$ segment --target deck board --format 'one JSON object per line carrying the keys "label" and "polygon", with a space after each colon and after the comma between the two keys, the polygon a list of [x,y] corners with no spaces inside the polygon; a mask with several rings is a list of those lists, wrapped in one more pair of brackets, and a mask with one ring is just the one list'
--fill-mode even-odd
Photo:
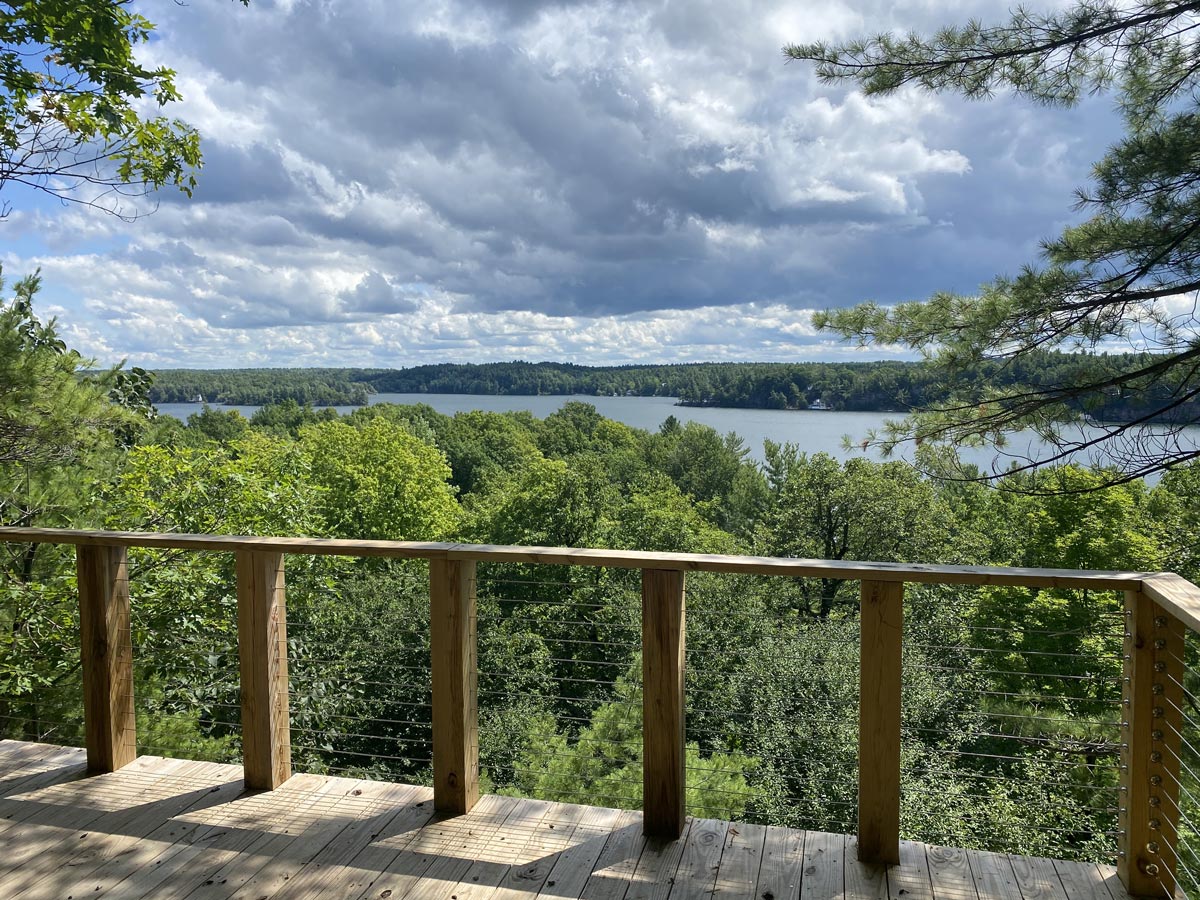
{"label": "deck board", "polygon": [[679,841],[644,839],[640,813],[486,795],[469,815],[447,818],[436,815],[430,788],[299,774],[273,792],[246,792],[239,767],[145,756],[115,773],[84,778],[82,751],[13,741],[0,741],[0,896],[13,900],[105,898],[109,900],[312,900],[329,897],[350,900],[522,900],[536,896],[553,900],[752,900],[1129,900],[1109,867],[901,842],[901,865],[887,868],[859,864],[854,837],[690,818]]}
{"label": "deck board", "polygon": [[934,900],[979,900],[979,893],[968,862],[967,851],[956,848],[931,845],[926,848],[926,854],[933,891]]}
{"label": "deck board", "polygon": [[679,839],[671,841],[655,838],[647,838],[625,896],[626,900],[666,900],[675,884],[675,877],[696,820],[689,819],[685,824],[683,833]]}
{"label": "deck board", "polygon": [[162,823],[168,834],[152,846],[156,854],[152,865],[134,869],[114,890],[114,895],[129,900],[158,896],[160,887],[168,883],[181,896],[185,884],[198,885],[223,866],[231,864],[260,838],[254,822],[281,822],[293,807],[303,808],[305,803],[314,803],[333,787],[317,776],[301,775],[295,777],[273,794],[245,794],[239,777],[233,779],[234,796],[230,801]]}
{"label": "deck board", "polygon": [[626,895],[628,887],[647,841],[642,832],[639,814],[627,811],[617,820],[593,869],[586,881],[580,897],[589,900],[622,900]]}
{"label": "deck board", "polygon": [[725,844],[727,823],[712,819],[697,819],[692,822],[670,893],[671,900],[707,900],[714,892]]}
{"label": "deck board", "polygon": [[842,897],[844,890],[844,869],[845,835],[808,831],[805,839],[803,874],[801,885],[800,900],[831,900]]}
{"label": "deck board", "polygon": [[329,780],[310,795],[300,797],[293,808],[282,802],[273,804],[274,796],[265,794],[251,795],[245,799],[261,801],[253,806],[244,805],[241,814],[214,835],[211,845],[216,852],[203,853],[191,858],[178,870],[171,883],[183,886],[180,895],[193,900],[223,900],[243,886],[261,888],[260,896],[268,896],[320,849],[345,823],[346,810],[339,808],[351,788],[334,780]]}
{"label": "deck board", "polygon": [[1054,866],[1069,900],[1114,900],[1105,882],[1105,874],[1099,865],[1074,862],[1055,861]]}
{"label": "deck board", "polygon": [[806,832],[787,828],[770,828],[765,840],[758,884],[756,888],[757,896],[765,900],[792,900],[799,897],[803,873]]}
{"label": "deck board", "polygon": [[[514,862],[490,900],[519,900],[537,895],[550,877],[566,850],[576,839],[576,832],[591,810],[587,806],[553,804],[527,843],[522,858]],[[577,840],[586,843],[587,837],[581,833]]]}
{"label": "deck board", "polygon": [[[182,816],[176,816],[164,821],[159,819],[156,827],[130,852],[120,854],[108,860],[92,872],[90,880],[99,893],[113,890],[120,884],[120,895],[124,897],[138,897],[159,884],[170,872],[169,860],[190,849],[192,839],[203,835],[205,826],[198,821],[188,821]],[[226,767],[215,767],[213,777],[201,779],[197,786],[203,797],[187,811],[195,814],[211,808],[225,809],[243,789],[241,779],[231,777]]]}
{"label": "deck board", "polygon": [[54,873],[60,866],[70,865],[80,851],[94,846],[101,852],[104,841],[118,841],[126,830],[140,831],[130,821],[130,814],[158,805],[169,815],[182,811],[171,795],[182,790],[175,776],[195,764],[143,756],[121,772],[88,778],[50,783],[9,794],[9,798],[23,803],[23,809],[12,816],[17,824],[3,833],[4,852],[0,857],[0,896],[15,897],[36,880]]}
{"label": "deck board", "polygon": [[492,846],[495,853],[484,854],[472,864],[457,885],[448,883],[436,896],[441,900],[481,900],[496,893],[514,867],[522,867],[538,859],[536,846],[543,819],[551,812],[553,804],[538,800],[521,799],[503,823]]}
{"label": "deck board", "polygon": [[135,853],[158,828],[163,819],[173,819],[204,802],[212,795],[204,783],[221,774],[207,763],[184,763],[147,788],[138,805],[112,810],[79,829],[78,840],[71,841],[70,852],[49,852],[35,865],[26,864],[0,878],[0,896],[20,896],[29,900],[56,900],[61,897],[60,874],[66,868],[75,882],[93,882],[97,874],[107,866]]}
{"label": "deck board", "polygon": [[858,847],[856,838],[847,837],[845,842],[844,873],[846,895],[865,900],[888,900],[889,894],[886,866],[882,864],[861,862],[858,857]]}
{"label": "deck board", "polygon": [[902,840],[900,844],[900,865],[889,868],[888,875],[889,900],[933,900],[933,887],[929,869],[926,845],[915,842]]}
{"label": "deck board", "polygon": [[634,822],[633,813],[590,807],[569,807],[579,811],[577,822],[564,848],[558,853],[553,865],[542,884],[538,886],[537,896],[548,897],[580,897],[589,878],[597,867],[597,863],[612,833]]}
{"label": "deck board", "polygon": [[1026,900],[1067,900],[1067,895],[1052,861],[1044,858],[1017,856],[1013,855],[1009,857],[1021,895]]}
{"label": "deck board", "polygon": [[968,862],[980,896],[1002,900],[1023,900],[1010,859],[1006,855],[979,851],[968,852]]}
{"label": "deck board", "polygon": [[750,824],[730,824],[727,829],[724,849],[713,895],[714,900],[734,900],[738,898],[754,897],[762,866],[763,852],[768,830],[765,826]]}

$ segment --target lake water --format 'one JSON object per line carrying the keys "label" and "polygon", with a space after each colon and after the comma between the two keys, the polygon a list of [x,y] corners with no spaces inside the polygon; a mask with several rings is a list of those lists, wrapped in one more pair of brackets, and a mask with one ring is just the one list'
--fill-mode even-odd
{"label": "lake water", "polygon": [[[426,404],[446,415],[475,410],[502,411],[527,411],[543,419],[571,401],[591,403],[601,415],[637,428],[654,431],[672,414],[681,422],[693,421],[710,426],[723,434],[732,431],[741,436],[755,461],[764,462],[763,443],[767,439],[780,443],[792,442],[807,453],[826,452],[840,460],[863,455],[859,449],[843,449],[843,437],[849,437],[854,444],[864,439],[869,431],[900,415],[895,413],[767,410],[676,406],[674,398],[658,397],[545,396],[510,396],[416,393],[379,393],[369,397],[369,403]],[[160,413],[184,420],[201,408],[199,404],[165,403],[156,406]],[[992,469],[998,457],[993,450],[968,450],[961,454],[964,459],[985,469]],[[237,410],[249,418],[259,406],[220,406],[222,410]],[[1016,436],[1011,439],[1010,447],[1027,449],[1031,443]],[[900,456],[911,459],[912,447],[906,446]],[[334,407],[342,414],[356,407]],[[1005,459],[998,464],[1000,469],[1008,468]],[[878,453],[867,454],[878,460]]]}
{"label": "lake water", "polygon": [[[475,410],[502,411],[528,411],[538,418],[544,418],[560,409],[566,402],[579,401],[593,405],[601,415],[639,429],[654,431],[672,414],[681,422],[693,421],[710,426],[722,433],[734,431],[742,438],[755,459],[763,461],[763,440],[795,443],[808,452],[824,451],[843,459],[857,452],[842,450],[843,435],[860,440],[868,430],[882,425],[889,414],[856,412],[763,410],[676,406],[675,398],[657,397],[551,396],[505,396],[419,393],[379,393],[369,397],[369,403],[426,404],[446,415]],[[198,403],[164,403],[157,405],[158,412],[184,420],[201,409]],[[219,406],[214,408],[226,411],[235,410],[250,418],[259,406]],[[341,413],[349,412],[356,407],[334,407]]]}

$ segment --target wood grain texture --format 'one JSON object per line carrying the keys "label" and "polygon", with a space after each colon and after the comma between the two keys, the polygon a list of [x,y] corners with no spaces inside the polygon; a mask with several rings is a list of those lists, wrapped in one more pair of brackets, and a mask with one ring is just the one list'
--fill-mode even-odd
{"label": "wood grain texture", "polygon": [[885,863],[863,861],[855,838],[847,837],[844,864],[845,892],[847,896],[851,896],[865,900],[888,900],[888,867]]}
{"label": "wood grain texture", "polygon": [[763,853],[769,829],[765,826],[745,823],[731,823],[728,827],[725,839],[725,847],[720,862],[713,898],[726,898],[732,900],[755,896],[756,888],[763,865]]}
{"label": "wood grain texture", "polygon": [[861,585],[860,697],[859,712],[859,805],[857,854],[860,861],[868,863],[899,864],[901,697],[901,654],[903,623],[903,584],[895,582],[863,581]]}
{"label": "wood grain texture", "polygon": [[[26,784],[18,795],[5,797],[5,828],[0,843],[5,852],[0,855],[0,873],[8,873],[26,866],[59,866],[75,852],[75,844],[93,823],[102,822],[132,804],[130,797],[137,796],[138,806],[148,792],[138,790],[144,783],[143,775],[148,772],[169,775],[185,762],[155,757],[141,757],[117,772],[77,779],[62,769],[33,784]],[[60,841],[64,845],[58,848],[61,859],[48,852]],[[0,898],[9,896],[1,889]]]}
{"label": "wood grain texture", "polygon": [[1146,855],[1159,858],[1159,878],[1165,895],[1172,896],[1179,892],[1177,843],[1181,830],[1181,801],[1180,797],[1184,697],[1186,626],[1160,604],[1154,603],[1154,681],[1151,688],[1153,696],[1150,769],[1152,807],[1149,814],[1150,840]]}
{"label": "wood grain texture", "polygon": [[[189,896],[189,900],[227,900],[236,894],[244,898],[270,896],[294,877],[349,822],[353,821],[362,806],[352,795],[353,790],[371,790],[369,784],[356,788],[354,782],[347,779],[328,779],[325,785],[315,791],[321,796],[310,810],[295,810],[280,804],[275,822],[267,820],[272,804],[264,804],[254,810],[251,843],[238,852],[230,854],[203,854],[194,860],[194,870],[205,874]],[[257,797],[281,795],[286,785],[280,791],[259,793]]]}
{"label": "wood grain texture", "polygon": [[0,529],[0,542],[151,547],[216,552],[257,551],[295,554],[434,559],[694,571],[927,583],[994,585],[1111,590],[1138,590],[1151,581],[1155,599],[1170,609],[1179,603],[1187,607],[1173,612],[1200,631],[1200,589],[1180,578],[1166,573],[1064,569],[946,565],[660,552],[422,542],[155,533],[4,527]]}
{"label": "wood grain texture", "polygon": [[346,864],[344,877],[336,881],[335,892],[346,900],[357,900],[360,896],[377,897],[379,892],[371,891],[375,881],[405,855],[406,847],[436,818],[430,788],[416,788],[417,796],[404,809],[371,835],[359,852]]}
{"label": "wood grain texture", "polygon": [[997,900],[1023,900],[1010,860],[1003,854],[980,851],[969,851],[967,855],[971,871],[980,895]]}
{"label": "wood grain texture", "polygon": [[236,555],[239,657],[240,661],[244,775],[247,788],[271,790],[284,783],[291,775],[285,590],[283,553],[241,550]]}
{"label": "wood grain texture", "polygon": [[1106,873],[1099,865],[1092,863],[1054,861],[1054,866],[1062,884],[1068,900],[1114,900],[1106,882]]}
{"label": "wood grain texture", "polygon": [[555,804],[539,800],[524,799],[504,824],[503,851],[476,863],[452,890],[444,895],[447,900],[518,900],[523,896],[534,895],[549,870],[551,863],[546,852],[548,828],[545,821],[548,816],[555,816]]}
{"label": "wood grain texture", "polygon": [[890,900],[932,900],[933,892],[925,844],[910,841],[900,841],[900,864],[890,868],[888,873],[889,893]]}
{"label": "wood grain texture", "polygon": [[93,773],[114,772],[136,759],[136,726],[133,690],[133,669],[126,548],[117,546],[79,546],[77,550],[77,576],[80,610],[81,655],[84,702],[85,732],[88,768]]}
{"label": "wood grain texture", "polygon": [[1147,881],[1145,873],[1139,871],[1138,861],[1141,857],[1136,847],[1148,838],[1150,726],[1149,713],[1152,700],[1153,652],[1149,644],[1152,627],[1152,601],[1139,591],[1126,591],[1124,604],[1123,677],[1120,771],[1119,836],[1118,877],[1131,893],[1144,892]]}
{"label": "wood grain texture", "polygon": [[683,573],[669,570],[644,570],[642,574],[643,704],[643,823],[646,835],[673,840],[682,834],[685,820],[684,686],[685,682],[685,586]]}
{"label": "wood grain texture", "polygon": [[[622,900],[626,894],[648,840],[644,835],[640,820],[640,814],[625,810],[616,821],[579,896],[595,900]],[[545,893],[554,897],[564,896],[550,891]]]}
{"label": "wood grain texture", "polygon": [[[213,764],[175,760],[162,760],[154,771],[167,774],[143,795],[143,803],[133,807],[106,811],[77,834],[70,851],[65,854],[46,854],[0,876],[0,896],[9,897],[21,896],[25,900],[59,900],[61,896],[61,872],[66,867],[76,879],[96,882],[100,871],[136,852],[156,829],[176,815],[208,801],[209,792],[205,789],[197,790],[195,786],[204,779]],[[142,786],[135,781],[131,786],[135,791]],[[113,778],[133,772],[129,768]],[[77,819],[76,828],[84,827]]]}
{"label": "wood grain texture", "polygon": [[[269,894],[275,900],[302,900],[306,898],[330,896],[351,879],[350,863],[371,841],[371,836],[387,830],[395,819],[408,813],[422,792],[416,787],[377,783],[372,785],[373,795],[361,794],[354,798],[359,801],[352,813],[345,817],[351,820],[295,874],[289,873],[280,886]],[[409,821],[427,821],[428,815],[415,819],[409,817]]]}
{"label": "wood grain texture", "polygon": [[430,633],[432,684],[432,730],[435,806],[441,812],[459,816],[471,810],[479,799],[475,566],[473,562],[430,560]]}
{"label": "wood grain texture", "polygon": [[[150,879],[150,873],[169,873],[171,857],[192,845],[193,839],[203,839],[204,827],[198,819],[189,819],[187,814],[168,817],[161,814],[161,808],[148,809],[144,812],[149,817],[157,817],[158,825],[131,849],[117,854],[86,875],[87,884],[95,894],[124,898],[141,896],[146,890],[139,885]],[[191,810],[201,818],[214,808],[219,809],[234,801],[243,789],[240,773],[233,767],[217,764],[205,764],[207,769],[196,772],[189,780],[196,784],[195,792],[200,794]],[[70,876],[81,881],[83,874],[73,867]],[[236,776],[231,778],[227,775],[232,770]]]}
{"label": "wood grain texture", "polygon": [[1142,591],[1128,591],[1125,600],[1124,682],[1121,767],[1121,792],[1118,876],[1128,892],[1138,896],[1168,896],[1174,891],[1174,855],[1168,843],[1174,837],[1178,811],[1179,710],[1182,697],[1173,682],[1182,682],[1183,625]]}
{"label": "wood grain texture", "polygon": [[[609,829],[616,816],[616,811],[607,811],[609,815],[596,816],[607,812],[577,805],[547,804],[547,809],[535,831],[531,832],[517,862],[508,871],[495,893],[488,900],[525,900],[536,895],[551,881],[550,889],[558,888],[560,882],[551,875],[578,844],[590,845],[598,856],[603,840],[588,840],[606,831],[600,823],[607,822]],[[572,871],[566,867],[562,870],[564,877],[570,877]]]}
{"label": "wood grain texture", "polygon": [[10,833],[22,823],[27,816],[36,812],[24,798],[49,785],[85,778],[87,773],[86,752],[83,748],[64,748],[38,744],[28,746],[47,749],[35,761],[21,760],[20,769],[9,770],[6,764],[0,764],[0,771],[4,772],[0,797],[0,845],[7,843]]}
{"label": "wood grain texture", "polygon": [[657,838],[647,838],[625,896],[625,900],[667,900],[675,886],[677,873],[691,823],[690,818],[685,824],[684,832],[676,841]]}
{"label": "wood grain texture", "polygon": [[758,896],[772,900],[799,898],[803,877],[806,832],[802,830],[776,827],[769,829],[765,840],[757,890]]}
{"label": "wood grain texture", "polygon": [[926,847],[926,856],[933,893],[935,900],[978,900],[979,896],[967,858],[967,851],[955,848],[930,845]]}
{"label": "wood grain texture", "polygon": [[1142,592],[1178,619],[1193,631],[1200,632],[1200,587],[1175,573],[1156,573],[1143,578],[1141,584]]}
{"label": "wood grain texture", "polygon": [[1129,895],[1120,879],[1117,869],[1115,866],[1101,864],[1096,866],[1101,875],[1102,880],[1105,886],[1114,900],[1125,900]]}
{"label": "wood grain texture", "polygon": [[841,835],[814,831],[808,831],[805,838],[803,876],[799,900],[832,900],[843,897],[845,881],[844,871],[845,837]]}
{"label": "wood grain texture", "polygon": [[1045,858],[1010,855],[1009,859],[1023,900],[1067,900],[1066,892],[1055,868],[1053,861]]}
{"label": "wood grain texture", "polygon": [[[432,816],[432,792],[426,788],[300,774],[272,792],[243,792],[240,767],[143,757],[118,772],[78,780],[83,755],[41,745],[0,742],[0,784],[11,785],[0,797],[4,807],[0,893],[6,900],[84,897],[156,900],[291,900],[328,897],[384,900],[509,900],[537,896],[562,900],[683,900],[688,897],[772,900],[882,900],[947,900],[1130,900],[1108,867],[901,843],[901,864],[890,868],[858,862],[846,836],[689,819],[684,837],[674,842],[643,838],[639,813],[488,796],[464,817]],[[20,776],[54,764],[56,773],[34,782]]]}
{"label": "wood grain texture", "polygon": [[400,895],[410,900],[449,900],[456,886],[482,858],[494,860],[510,819],[517,820],[530,808],[526,800],[488,796],[483,799],[474,810],[466,815],[436,822],[425,833],[413,850],[432,850],[433,863],[408,891]]}
{"label": "wood grain texture", "polygon": [[375,900],[382,897],[408,898],[424,894],[424,881],[431,879],[443,884],[453,878],[453,884],[470,865],[472,837],[487,852],[492,853],[498,829],[516,806],[517,799],[486,796],[465,816],[446,819],[438,816],[410,834],[390,837],[385,841],[400,850],[393,860],[380,871],[360,874],[357,879],[369,881],[368,889],[359,892],[346,892],[347,900]]}
{"label": "wood grain texture", "polygon": [[722,868],[722,861],[728,824],[722,821],[710,819],[693,819],[675,878],[676,883],[670,895],[673,900],[710,900],[716,889],[718,871]]}
{"label": "wood grain texture", "polygon": [[559,853],[543,884],[538,890],[539,895],[563,897],[577,897],[583,895],[584,887],[593,872],[598,868],[597,863],[614,831],[625,829],[640,835],[640,829],[633,826],[636,814],[630,811],[620,812],[615,810],[585,807],[577,822],[569,845]]}

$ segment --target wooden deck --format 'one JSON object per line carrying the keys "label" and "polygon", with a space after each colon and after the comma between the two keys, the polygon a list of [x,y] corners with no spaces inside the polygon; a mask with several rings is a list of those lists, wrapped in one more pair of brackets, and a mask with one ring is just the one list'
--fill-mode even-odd
{"label": "wooden deck", "polygon": [[84,751],[39,744],[0,740],[0,898],[75,900],[92,897],[289,900],[297,898],[495,900],[534,897],[604,900],[748,898],[763,900],[817,900],[834,897],[914,900],[1123,900],[1127,897],[1112,868],[904,843],[902,865],[885,870],[857,863],[853,837],[691,818],[680,841],[647,841],[641,834],[641,813],[487,796],[467,817],[434,818],[430,788],[298,774],[274,792],[245,792],[240,767],[143,756],[114,774],[84,777]]}

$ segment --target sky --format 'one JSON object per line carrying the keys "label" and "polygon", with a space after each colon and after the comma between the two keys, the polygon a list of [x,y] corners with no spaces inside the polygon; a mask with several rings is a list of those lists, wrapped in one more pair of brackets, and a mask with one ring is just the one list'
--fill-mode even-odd
{"label": "sky", "polygon": [[1002,7],[977,0],[602,0],[399,3],[394,0],[253,0],[249,9],[223,0],[193,0],[188,4],[139,4],[159,25],[142,58],[175,68],[184,99],[166,110],[201,130],[205,161],[194,197],[160,191],[133,222],[5,188],[13,212],[0,223],[0,261],[7,279],[41,268],[40,311],[57,317],[67,343],[98,361],[152,367],[345,366],[398,367],[441,362],[557,360],[596,365],[643,362],[848,360],[903,356],[894,348],[857,349],[811,327],[811,312],[870,300],[888,305],[945,290],[966,293],[1037,258],[1039,242],[1077,219],[1073,193],[1120,130],[1110,97],[1092,98],[1074,110],[1047,109],[1004,95],[982,103],[909,91],[867,99],[848,85],[819,85],[807,63],[784,63],[782,45],[819,39],[836,41],[883,31],[928,31],[975,15],[989,22]]}

